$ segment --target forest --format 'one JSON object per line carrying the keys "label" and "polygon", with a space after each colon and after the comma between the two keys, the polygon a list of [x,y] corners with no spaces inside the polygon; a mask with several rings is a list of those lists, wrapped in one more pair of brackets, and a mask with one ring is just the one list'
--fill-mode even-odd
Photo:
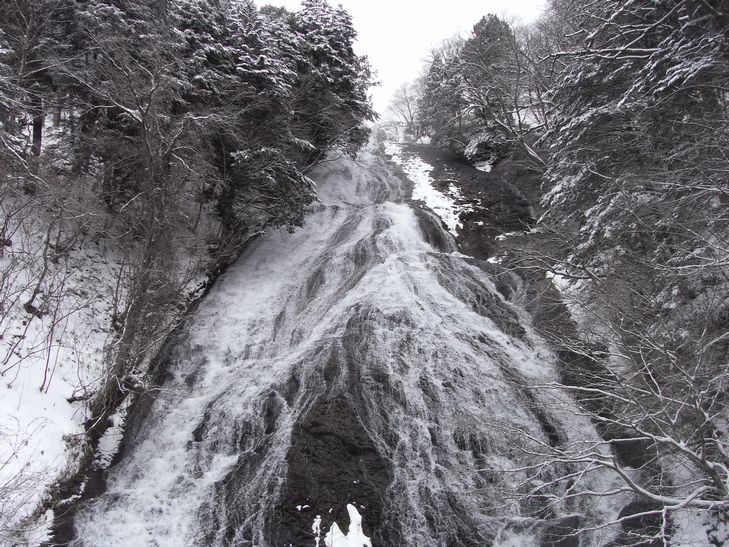
{"label": "forest", "polygon": [[[0,3],[0,381],[0,479],[0,544],[32,544],[44,540],[51,523],[89,483],[89,468],[106,469],[119,445],[121,415],[145,395],[163,393],[170,344],[221,276],[261,237],[312,230],[299,249],[339,226],[338,246],[354,229],[336,216],[361,202],[325,203],[329,192],[318,187],[322,166],[346,162],[346,177],[367,165],[373,180],[384,179],[382,133],[368,93],[378,78],[366,57],[355,53],[356,31],[350,14],[324,0],[303,0],[298,12],[242,0],[8,0]],[[442,544],[491,544],[520,527],[540,529],[542,546],[584,545],[604,528],[621,530],[609,545],[681,545],[686,530],[700,528],[708,545],[720,545],[729,535],[729,12],[723,0],[550,0],[542,16],[530,25],[485,13],[466,36],[452,36],[431,51],[420,78],[397,89],[390,106],[401,140],[413,145],[435,147],[486,170],[512,164],[537,185],[532,217],[519,236],[507,238],[493,264],[480,267],[496,281],[518,279],[520,301],[492,305],[501,321],[512,304],[532,315],[530,328],[556,355],[558,378],[541,382],[511,379],[509,389],[530,391],[526,407],[547,434],[510,424],[503,430],[521,459],[506,472],[512,479],[487,479],[484,492],[497,483],[512,512],[489,506],[488,525],[467,537],[454,524],[452,537],[432,514],[421,526]],[[410,310],[392,316],[361,302],[349,306],[345,333],[328,334],[358,348],[334,351],[321,367],[326,386],[339,353],[377,362],[374,316],[395,333],[411,320]],[[235,425],[268,440],[286,420],[270,423],[286,407],[291,414],[289,437],[299,434],[321,400],[296,406],[280,385],[262,386],[255,424]],[[352,450],[362,457],[399,461],[371,407],[380,391],[350,412],[377,425],[352,426],[350,434],[379,440]],[[443,287],[479,303],[508,298],[473,294],[475,282],[430,249],[420,253]],[[348,276],[341,292],[355,294],[366,274],[389,261],[376,255],[398,238],[361,244],[343,261],[364,271]],[[592,425],[598,437],[577,439],[549,424],[538,406],[547,400]],[[222,536],[210,532],[195,544],[252,544],[252,517],[237,515]],[[408,380],[363,371],[360,390],[389,377],[386,389],[402,409],[415,404],[397,390]],[[480,463],[482,440],[455,427],[448,445]],[[625,497],[633,500],[619,512],[570,521],[582,508]],[[300,282],[309,304],[336,268],[327,265]],[[381,544],[417,544],[403,531],[376,536]],[[405,217],[371,220],[377,238]],[[273,338],[290,313],[309,313],[303,304],[277,315]],[[307,217],[329,207],[333,214],[313,229]],[[459,506],[449,496],[442,518],[461,518]],[[212,412],[209,406],[192,436],[198,444]],[[295,375],[285,384],[295,392],[307,379]],[[416,400],[434,391],[420,378]],[[398,284],[385,278],[376,297]],[[371,202],[399,201],[383,191]],[[304,337],[294,329],[292,348]],[[607,477],[598,489],[592,476]],[[298,353],[288,347],[279,360]]]}

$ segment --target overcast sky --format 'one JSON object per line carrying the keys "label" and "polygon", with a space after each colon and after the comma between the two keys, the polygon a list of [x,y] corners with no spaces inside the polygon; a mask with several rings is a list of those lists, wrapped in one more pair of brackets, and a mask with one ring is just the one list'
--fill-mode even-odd
{"label": "overcast sky", "polygon": [[[359,54],[368,55],[382,85],[372,90],[374,104],[379,113],[384,113],[393,92],[404,82],[413,80],[418,76],[431,48],[447,38],[459,33],[466,35],[480,18],[489,13],[517,18],[523,22],[530,22],[537,18],[546,4],[544,0],[330,0],[331,5],[341,5],[352,15],[355,27],[359,35],[357,50]],[[300,0],[257,0],[260,5],[268,4],[284,6],[293,11],[300,7]]]}

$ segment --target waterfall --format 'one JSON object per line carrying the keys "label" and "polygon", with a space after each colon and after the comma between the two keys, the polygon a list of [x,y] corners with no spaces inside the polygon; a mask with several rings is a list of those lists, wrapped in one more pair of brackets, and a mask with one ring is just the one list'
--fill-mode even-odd
{"label": "waterfall", "polygon": [[[168,379],[120,461],[109,469],[106,492],[82,505],[75,518],[76,545],[176,545],[322,546],[331,530],[362,530],[338,545],[359,545],[368,538],[374,546],[488,545],[503,537],[505,519],[521,517],[528,509],[510,501],[515,490],[522,489],[525,436],[550,444],[590,431],[570,410],[570,404],[527,387],[557,379],[553,355],[532,330],[518,303],[519,281],[498,270],[499,266],[476,261],[457,253],[450,233],[408,200],[411,188],[394,174],[376,139],[357,159],[338,158],[320,167],[312,178],[318,183],[320,202],[310,210],[305,225],[292,233],[274,229],[253,243],[218,282],[180,336]],[[361,517],[361,528],[348,526]]]}

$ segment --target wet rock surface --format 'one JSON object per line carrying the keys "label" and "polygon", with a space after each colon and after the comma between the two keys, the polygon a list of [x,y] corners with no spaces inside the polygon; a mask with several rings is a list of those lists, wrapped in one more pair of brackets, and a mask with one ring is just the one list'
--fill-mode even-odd
{"label": "wet rock surface", "polygon": [[363,527],[364,533],[381,545],[391,544],[382,536],[382,530],[370,527],[369,523],[382,522],[385,492],[392,479],[390,463],[383,459],[358,417],[356,407],[346,394],[320,398],[293,428],[291,446],[287,455],[287,471],[281,505],[270,515],[269,536],[275,545],[309,545],[315,537],[311,532],[312,523],[317,515],[322,516],[322,529],[328,529],[336,521],[344,531],[349,523],[346,507],[350,502],[368,517]]}
{"label": "wet rock surface", "polygon": [[445,231],[443,223],[441,219],[430,210],[415,206],[414,210],[419,222],[419,226],[426,242],[432,246],[437,250],[444,253],[451,253],[458,250],[458,246],[455,239],[449,232]]}

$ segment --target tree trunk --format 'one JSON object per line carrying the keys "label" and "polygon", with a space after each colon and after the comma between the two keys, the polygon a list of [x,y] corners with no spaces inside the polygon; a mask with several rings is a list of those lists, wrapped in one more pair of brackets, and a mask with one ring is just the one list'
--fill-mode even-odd
{"label": "tree trunk", "polygon": [[42,99],[34,99],[33,101],[31,110],[33,114],[32,123],[32,145],[31,152],[33,156],[40,156],[42,148],[43,130],[45,115],[43,107]]}
{"label": "tree trunk", "polygon": [[85,135],[90,134],[93,130],[100,113],[100,109],[98,107],[98,101],[92,98],[90,101],[89,107],[86,111],[82,113],[81,118],[81,132]]}

